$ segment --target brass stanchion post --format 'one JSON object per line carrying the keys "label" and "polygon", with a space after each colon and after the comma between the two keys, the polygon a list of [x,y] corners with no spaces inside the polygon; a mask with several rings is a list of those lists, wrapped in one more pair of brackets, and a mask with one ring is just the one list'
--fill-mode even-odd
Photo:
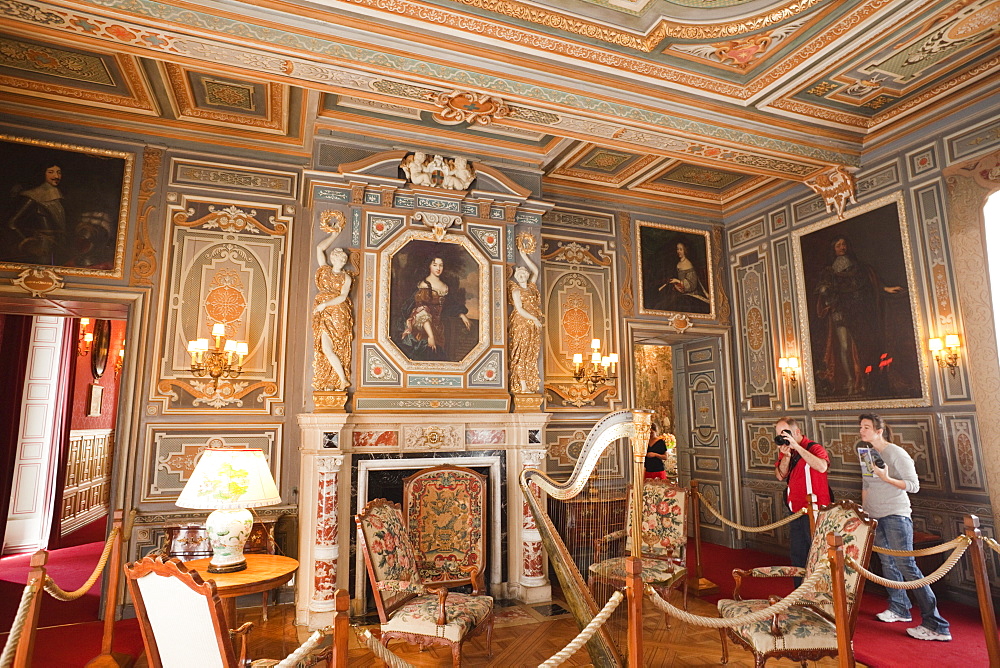
{"label": "brass stanchion post", "polygon": [[689,588],[693,588],[694,592],[697,596],[703,596],[715,594],[719,591],[719,586],[703,576],[701,555],[700,514],[700,505],[699,484],[697,480],[691,480],[691,509],[692,515],[691,519],[694,533],[696,569],[694,578],[689,578]]}
{"label": "brass stanchion post", "polygon": [[978,601],[987,650],[991,666],[1000,666],[1000,643],[998,643],[998,631],[986,568],[986,564],[981,535],[978,515],[967,515],[964,520],[965,535],[970,538],[969,554],[975,579]]}
{"label": "brass stanchion post", "polygon": [[104,610],[102,647],[101,654],[90,660],[84,668],[127,668],[132,665],[134,659],[130,655],[113,652],[113,639],[119,584],[122,571],[122,547],[125,541],[123,525],[123,510],[116,510],[113,515],[112,530],[117,528],[118,532],[113,542],[110,556],[107,566],[107,583]]}
{"label": "brass stanchion post", "polygon": [[846,589],[845,564],[842,535],[830,532],[827,536],[829,565],[831,569],[832,589],[838,649],[838,665],[842,668],[854,668],[855,664],[850,634],[850,614],[848,608]]}
{"label": "brass stanchion post", "polygon": [[33,592],[19,642],[13,659],[13,668],[30,668],[32,664],[32,658],[45,582],[47,577],[46,566],[49,554],[46,550],[39,550],[32,555],[30,562],[30,569],[27,582],[32,583]]}

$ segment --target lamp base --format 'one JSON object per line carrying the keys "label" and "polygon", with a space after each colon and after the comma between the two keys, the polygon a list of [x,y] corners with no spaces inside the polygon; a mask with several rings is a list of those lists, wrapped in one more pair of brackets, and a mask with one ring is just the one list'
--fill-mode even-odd
{"label": "lamp base", "polygon": [[206,520],[206,529],[213,552],[208,572],[213,573],[226,573],[244,570],[247,566],[243,552],[245,544],[251,533],[253,522],[252,514],[246,509],[224,510],[220,509],[212,512]]}

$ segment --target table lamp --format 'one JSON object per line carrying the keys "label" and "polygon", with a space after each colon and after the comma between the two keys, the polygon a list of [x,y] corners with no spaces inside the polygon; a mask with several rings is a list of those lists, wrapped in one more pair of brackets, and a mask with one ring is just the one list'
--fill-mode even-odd
{"label": "table lamp", "polygon": [[197,509],[214,509],[206,521],[206,529],[213,551],[208,572],[213,573],[226,573],[244,570],[247,566],[243,552],[244,546],[251,533],[253,518],[248,508],[281,503],[281,499],[262,450],[258,449],[208,448],[202,452],[193,472],[175,504],[179,507]]}

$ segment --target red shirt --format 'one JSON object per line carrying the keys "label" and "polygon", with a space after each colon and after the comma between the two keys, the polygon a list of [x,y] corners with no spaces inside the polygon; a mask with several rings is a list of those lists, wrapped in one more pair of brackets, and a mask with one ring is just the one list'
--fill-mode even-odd
{"label": "red shirt", "polygon": [[[800,457],[794,468],[790,470],[787,478],[788,488],[787,502],[791,511],[795,512],[805,507],[808,501],[805,472],[807,467],[806,461]],[[810,476],[812,481],[812,493],[816,495],[819,507],[828,505],[831,501],[827,476],[826,472],[821,473],[809,467]],[[811,441],[804,436],[798,444],[815,456],[826,461],[829,467],[829,456],[823,445]],[[776,469],[784,456],[779,452],[778,458],[775,464]]]}

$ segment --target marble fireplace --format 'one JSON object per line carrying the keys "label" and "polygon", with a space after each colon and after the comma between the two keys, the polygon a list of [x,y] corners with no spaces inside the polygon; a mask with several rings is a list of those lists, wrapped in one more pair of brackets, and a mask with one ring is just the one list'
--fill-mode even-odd
{"label": "marble fireplace", "polygon": [[551,594],[540,537],[525,504],[518,481],[518,474],[524,467],[544,467],[545,457],[542,433],[549,416],[543,413],[499,413],[437,415],[313,413],[297,416],[302,436],[300,446],[300,548],[296,610],[297,622],[316,629],[328,624],[333,607],[333,586],[350,590],[354,613],[364,611],[366,575],[361,555],[355,551],[356,535],[353,514],[371,498],[391,498],[400,493],[402,477],[427,467],[443,464],[465,465],[488,475],[488,558],[486,578],[493,596],[531,602],[550,600]]}

